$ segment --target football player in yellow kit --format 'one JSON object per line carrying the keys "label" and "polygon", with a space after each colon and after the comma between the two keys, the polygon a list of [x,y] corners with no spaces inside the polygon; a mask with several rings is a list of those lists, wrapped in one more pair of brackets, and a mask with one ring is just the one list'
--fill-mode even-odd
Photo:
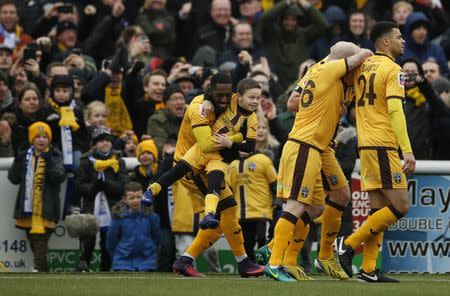
{"label": "football player in yellow kit", "polygon": [[[229,106],[232,94],[231,87],[231,76],[221,73],[217,73],[211,78],[211,82],[205,91],[205,95],[196,96],[187,109],[180,128],[174,159],[177,167],[176,174],[165,174],[155,183],[151,184],[149,189],[143,197],[143,202],[152,203],[148,196],[157,195],[162,187],[168,186],[178,179],[177,186],[181,186],[190,193],[187,198],[191,198],[194,212],[203,210],[203,199],[207,192],[207,175],[203,172],[186,175],[191,169],[187,162],[181,161],[190,148],[197,143],[202,147],[207,147],[208,143],[217,141],[211,131],[211,126],[216,122],[216,116],[220,116]],[[241,228],[238,223],[237,204],[230,189],[226,186],[220,190],[220,200],[217,207],[220,215],[220,225],[214,229],[200,229],[195,239],[182,256],[174,262],[173,267],[175,272],[191,277],[204,277],[193,267],[193,260],[211,245],[215,243],[223,232],[238,263],[238,273],[244,277],[260,275],[263,271],[262,267],[254,263],[248,258],[244,248]],[[207,116],[201,115],[202,105],[207,98],[214,106],[214,112]]]}
{"label": "football player in yellow kit", "polygon": [[341,78],[362,63],[363,60],[372,54],[369,50],[361,49],[353,44],[344,42],[339,42],[325,59],[309,69],[304,78],[299,102],[299,107],[294,124],[288,140],[283,149],[278,176],[277,196],[286,199],[286,206],[275,228],[273,249],[269,262],[266,266],[265,274],[279,281],[295,281],[288,273],[283,265],[283,258],[290,242],[298,241],[295,235],[307,233],[309,221],[322,212],[325,196],[323,191],[321,175],[322,163],[321,155],[326,150],[333,137],[335,129],[340,117],[340,110],[344,97],[344,89]]}
{"label": "football player in yellow kit", "polygon": [[[350,277],[353,275],[352,262],[354,251],[364,241],[364,257],[365,261],[357,276],[358,280],[369,282],[398,282],[398,280],[386,277],[380,270],[376,270],[376,259],[383,234],[391,225],[407,214],[409,207],[409,200],[406,185],[406,175],[413,173],[415,169],[415,160],[408,136],[402,105],[405,96],[404,85],[404,75],[400,66],[396,64],[394,59],[403,54],[405,42],[396,23],[383,21],[376,23],[371,32],[370,37],[376,49],[376,53],[364,61],[353,73],[356,102],[355,101],[358,146],[361,162],[361,189],[368,192],[370,198],[372,211],[365,223],[360,229],[348,237],[341,237],[337,239],[336,250],[342,267]],[[399,154],[399,147],[402,151],[404,162],[402,166]]]}

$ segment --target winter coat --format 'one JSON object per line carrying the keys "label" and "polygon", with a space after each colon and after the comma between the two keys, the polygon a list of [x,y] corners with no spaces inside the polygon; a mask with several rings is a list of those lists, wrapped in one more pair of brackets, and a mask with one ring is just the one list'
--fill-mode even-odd
{"label": "winter coat", "polygon": [[195,43],[197,49],[202,46],[209,46],[213,48],[217,56],[221,55],[227,46],[231,45],[232,27],[231,23],[225,26],[220,26],[212,21],[211,22],[198,28],[195,34],[196,38]]}
{"label": "winter coat", "polygon": [[147,9],[142,12],[137,16],[136,21],[136,25],[140,26],[148,37],[152,45],[152,51],[154,55],[162,57],[170,56],[173,52],[173,48],[175,44],[176,36],[175,24],[175,20],[171,14],[165,10],[152,10]]}
{"label": "winter coat", "polygon": [[[324,32],[327,26],[327,22],[323,15],[316,9],[312,6],[307,9],[302,9],[297,5],[291,5],[283,1],[278,3],[270,9],[264,12],[260,19],[262,28],[262,39],[263,45],[269,54],[273,62],[277,67],[275,71],[279,78],[282,86],[286,88],[298,78],[298,66],[309,57],[309,53],[308,46]],[[297,14],[302,20],[305,19],[309,21],[309,25],[305,27],[299,25],[295,31],[289,32],[283,30],[281,24],[281,20],[286,11],[295,9],[298,10]]]}
{"label": "winter coat", "polygon": [[83,212],[89,213],[93,213],[94,207],[94,203],[97,193],[101,191],[104,191],[110,207],[122,199],[124,185],[129,181],[124,160],[117,158],[119,162],[119,170],[116,174],[112,168],[108,168],[104,170],[105,178],[104,184],[100,184],[97,180],[98,172],[94,169],[93,164],[87,157],[92,156],[96,159],[106,160],[116,154],[111,154],[108,156],[103,156],[94,151],[83,155],[80,160],[80,167],[75,172],[74,183],[74,187],[80,197],[81,196],[83,203]]}
{"label": "winter coat", "polygon": [[178,118],[171,114],[169,110],[163,109],[155,112],[149,119],[147,125],[147,134],[150,135],[155,142],[159,152],[162,156],[162,151],[163,145],[169,142],[174,144],[177,140],[179,131],[182,121],[182,118]]}
{"label": "winter coat", "polygon": [[415,23],[420,22],[424,22],[430,29],[430,24],[428,19],[423,13],[419,12],[414,12],[408,16],[405,25],[405,37],[406,42],[405,51],[403,55],[399,59],[400,62],[408,58],[412,57],[416,59],[421,63],[425,62],[428,58],[432,57],[436,60],[439,65],[444,76],[449,76],[449,70],[446,57],[442,47],[438,45],[432,43],[429,37],[429,33],[427,39],[423,44],[417,44],[414,40],[411,35],[412,28]]}
{"label": "winter coat", "polygon": [[112,220],[108,230],[106,243],[108,251],[112,258],[112,270],[140,271],[154,271],[157,267],[157,251],[161,238],[161,231],[159,217],[148,208],[142,207],[140,211],[136,212],[131,212],[126,204],[121,201],[112,208]]}
{"label": "winter coat", "polygon": [[[66,172],[64,169],[62,155],[57,149],[51,148],[48,153],[51,154],[50,161],[45,160],[45,172],[43,184],[42,198],[43,203],[42,218],[58,223],[60,216],[60,201],[59,197],[60,189],[60,184],[66,179]],[[8,172],[8,178],[12,184],[19,185],[19,188],[15,204],[14,215],[14,219],[25,218],[24,211],[25,186],[26,172],[26,150],[19,152]]]}
{"label": "winter coat", "polygon": [[143,88],[143,76],[139,74],[129,75],[129,76],[125,78],[123,84],[122,97],[124,101],[132,120],[133,129],[137,137],[139,138],[146,133],[147,129],[147,124],[150,116],[154,114],[156,110],[155,101],[151,99],[146,100]]}
{"label": "winter coat", "polygon": [[[432,150],[431,143],[431,121],[428,103],[423,103],[421,106],[415,106],[415,101],[406,95],[406,100],[403,107],[407,125],[408,133],[414,155],[417,160],[427,160],[431,159],[431,154]],[[428,102],[430,97],[435,95],[431,85],[425,81],[417,85],[419,87],[420,91],[425,97]]]}

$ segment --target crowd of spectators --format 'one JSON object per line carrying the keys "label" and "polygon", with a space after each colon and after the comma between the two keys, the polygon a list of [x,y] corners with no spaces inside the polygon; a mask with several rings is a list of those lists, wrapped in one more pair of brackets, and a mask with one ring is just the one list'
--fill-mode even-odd
{"label": "crowd of spectators", "polygon": [[[329,0],[97,0],[65,1],[45,0],[25,1],[2,0],[0,4],[0,157],[24,158],[30,146],[29,127],[37,122],[45,122],[51,128],[50,146],[61,154],[58,158],[67,175],[66,214],[71,206],[81,207],[84,212],[94,212],[97,192],[104,192],[110,208],[122,199],[122,204],[114,209],[118,216],[127,216],[122,208],[132,204],[123,193],[124,186],[132,179],[145,187],[170,167],[179,129],[186,107],[195,96],[202,94],[212,75],[220,71],[231,74],[234,91],[239,80],[250,77],[257,81],[263,90],[260,105],[260,124],[269,132],[257,150],[269,156],[276,169],[280,153],[294,120],[295,114],[286,110],[286,102],[296,83],[312,64],[324,58],[332,45],[339,41],[350,41],[363,48],[374,49],[367,35],[376,20],[392,20],[399,24],[406,43],[405,53],[398,62],[405,72],[406,99],[404,109],[413,150],[418,160],[450,160],[450,84],[448,80],[450,51],[449,6],[448,1],[432,0],[399,1],[393,0],[357,0],[353,1]],[[154,243],[162,244],[158,266],[149,263],[153,270],[169,271],[176,252],[184,252],[175,245],[172,211],[178,198],[169,189],[153,207],[160,219],[151,218],[145,227],[153,229],[155,223],[161,225]],[[342,120],[337,156],[349,179],[356,158],[354,117],[350,111]],[[90,237],[81,239],[82,261],[89,263],[96,239]],[[111,267],[105,231],[101,231],[102,271]],[[136,157],[141,164],[133,170],[127,172],[122,157]],[[344,227],[351,228],[351,221],[344,219]],[[189,234],[194,235],[196,225],[191,224]],[[218,259],[210,259],[211,266],[215,267]],[[79,270],[88,270],[90,266],[81,266]],[[130,192],[140,191],[132,186]]]}

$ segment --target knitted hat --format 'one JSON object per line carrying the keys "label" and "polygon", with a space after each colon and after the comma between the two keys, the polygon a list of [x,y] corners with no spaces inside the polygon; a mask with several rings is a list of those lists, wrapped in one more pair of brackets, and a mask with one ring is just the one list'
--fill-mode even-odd
{"label": "knitted hat", "polygon": [[50,143],[52,139],[52,133],[50,127],[46,123],[42,122],[38,121],[40,122],[36,122],[29,126],[28,131],[28,136],[30,144],[32,144],[35,138],[39,135],[46,134],[48,137]]}
{"label": "knitted hat", "polygon": [[182,90],[179,86],[175,85],[171,85],[166,88],[163,93],[163,100],[165,104],[169,99],[172,94],[177,93],[181,93],[183,96],[184,98],[184,94]]}
{"label": "knitted hat", "polygon": [[98,142],[102,140],[107,140],[111,142],[112,144],[114,141],[114,136],[110,133],[109,129],[103,126],[98,126],[96,127],[95,127],[91,134],[92,144],[94,145]]}
{"label": "knitted hat", "polygon": [[155,143],[152,139],[148,139],[150,140],[145,140],[138,144],[136,151],[136,156],[138,160],[139,158],[143,152],[149,152],[154,156],[155,160],[155,163],[158,159],[158,150]]}
{"label": "knitted hat", "polygon": [[51,83],[51,90],[53,91],[57,85],[60,85],[70,87],[72,90],[73,88],[73,79],[71,75],[55,75],[52,80]]}

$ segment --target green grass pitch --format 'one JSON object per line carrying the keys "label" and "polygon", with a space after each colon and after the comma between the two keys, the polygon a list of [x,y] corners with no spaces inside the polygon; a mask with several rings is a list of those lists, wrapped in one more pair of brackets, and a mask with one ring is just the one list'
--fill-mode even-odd
{"label": "green grass pitch", "polygon": [[243,279],[235,275],[211,274],[205,279],[196,279],[183,277],[168,273],[96,273],[70,274],[64,273],[54,274],[34,274],[0,273],[0,295],[73,296],[94,295],[144,295],[148,296],[163,295],[227,296],[240,295],[248,296],[273,295],[279,296],[290,295],[296,296],[305,295],[336,296],[345,295],[367,296],[372,295],[382,296],[413,295],[437,295],[441,296],[450,295],[450,274],[442,275],[399,275],[393,276],[402,281],[398,284],[374,284],[360,283],[355,280],[341,281],[333,280],[323,275],[316,275],[314,281],[290,283],[279,283],[264,277],[247,279]]}

